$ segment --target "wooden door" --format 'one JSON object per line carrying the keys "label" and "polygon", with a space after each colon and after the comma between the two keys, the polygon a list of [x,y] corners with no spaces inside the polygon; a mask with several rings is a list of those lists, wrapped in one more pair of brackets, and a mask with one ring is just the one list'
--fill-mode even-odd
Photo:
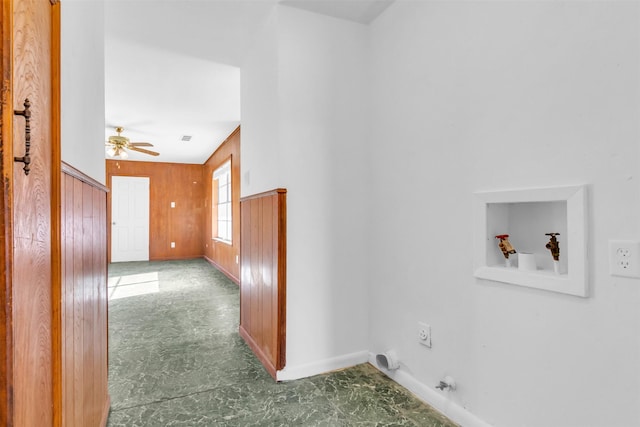
{"label": "wooden door", "polygon": [[[2,336],[0,375],[0,425],[13,426],[47,426],[53,423],[52,349],[52,247],[51,243],[52,145],[52,35],[58,29],[57,21],[52,29],[53,17],[60,17],[51,7],[58,8],[57,1],[43,0],[2,0],[2,115],[1,131],[2,153],[2,178],[0,222],[3,229],[1,247],[3,257],[0,292],[3,312],[0,319]],[[29,175],[25,173],[22,163],[14,162],[14,157],[25,157],[25,142],[27,138],[27,115],[15,115],[13,110],[25,110],[24,101],[30,100],[30,154]]]}
{"label": "wooden door", "polygon": [[149,177],[112,176],[111,180],[112,196],[112,204],[111,225],[112,229],[111,262],[134,261],[149,261],[149,193],[150,181]]}

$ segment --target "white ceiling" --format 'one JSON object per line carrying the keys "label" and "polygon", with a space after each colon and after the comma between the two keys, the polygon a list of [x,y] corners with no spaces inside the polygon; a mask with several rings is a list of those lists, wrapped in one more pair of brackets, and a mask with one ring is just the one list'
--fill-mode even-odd
{"label": "white ceiling", "polygon": [[[151,142],[155,146],[149,149],[162,153],[156,157],[130,152],[130,160],[203,164],[210,155],[240,123],[240,65],[262,23],[277,4],[279,0],[210,0],[206,1],[180,0],[149,1],[145,0],[110,0],[105,3],[105,137],[115,134],[114,128],[119,125],[125,128],[123,135],[134,141]],[[356,22],[367,24],[377,17],[394,0],[281,0],[281,4]],[[180,140],[185,134],[192,137],[188,143]]]}
{"label": "white ceiling", "polygon": [[281,0],[280,4],[307,10],[312,12],[365,24],[369,24],[387,8],[395,0]]}

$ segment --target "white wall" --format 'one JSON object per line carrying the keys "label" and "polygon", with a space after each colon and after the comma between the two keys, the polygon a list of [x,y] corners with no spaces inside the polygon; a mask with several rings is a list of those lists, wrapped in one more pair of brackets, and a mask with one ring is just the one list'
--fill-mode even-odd
{"label": "white wall", "polygon": [[288,190],[288,216],[287,359],[289,369],[309,362],[324,361],[367,349],[367,320],[365,251],[367,170],[365,151],[365,93],[366,27],[282,6],[280,10],[279,76],[281,176]]}
{"label": "white wall", "polygon": [[242,120],[241,137],[241,193],[243,197],[271,190],[283,185],[280,178],[278,110],[278,66],[277,13],[275,9],[260,31],[255,44],[247,56],[241,68],[241,116]]}
{"label": "white wall", "polygon": [[[366,256],[366,183],[368,172],[364,151],[366,126],[366,27],[356,24],[286,7],[277,7],[274,27],[269,27],[242,70],[242,174],[250,173],[250,183],[243,179],[243,196],[278,187],[287,187],[288,222],[287,261],[287,364],[280,378],[295,378],[364,361],[367,349]],[[273,69],[273,55],[277,56],[277,69]],[[273,82],[274,70],[278,80]]]}
{"label": "white wall", "polygon": [[103,184],[105,183],[104,135],[104,3],[100,1],[88,2],[68,0],[61,3],[61,140],[61,152],[62,160]]}
{"label": "white wall", "polygon": [[[373,221],[368,231],[378,243],[369,250],[371,351],[397,347],[404,375],[432,389],[445,374],[455,377],[459,390],[448,395],[453,403],[495,426],[640,426],[640,280],[609,276],[607,248],[609,238],[640,239],[640,65],[640,11],[638,2],[413,2],[397,1],[371,27],[372,116],[371,121],[372,189],[379,195],[369,201]],[[581,184],[589,184],[589,247],[592,296],[587,299],[473,279],[471,195],[474,191]],[[433,349],[422,347],[416,341],[416,323],[420,320],[432,324]]]}

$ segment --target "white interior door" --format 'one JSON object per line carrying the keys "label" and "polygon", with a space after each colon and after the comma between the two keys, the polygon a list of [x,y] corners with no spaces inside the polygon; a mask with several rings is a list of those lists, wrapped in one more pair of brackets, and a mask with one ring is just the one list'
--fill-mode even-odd
{"label": "white interior door", "polygon": [[111,245],[111,262],[136,261],[149,261],[149,187],[150,179],[146,177],[135,177],[113,176],[112,180]]}

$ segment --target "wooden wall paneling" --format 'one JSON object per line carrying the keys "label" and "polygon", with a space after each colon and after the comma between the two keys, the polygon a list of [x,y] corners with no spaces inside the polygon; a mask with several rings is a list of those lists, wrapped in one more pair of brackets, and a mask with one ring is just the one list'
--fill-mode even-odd
{"label": "wooden wall paneling", "polygon": [[74,395],[74,289],[74,214],[74,178],[63,174],[62,197],[63,208],[62,215],[63,256],[62,261],[64,266],[62,275],[64,294],[62,310],[63,334],[61,346],[62,370],[62,396],[63,406],[61,416],[62,426],[73,426],[74,414],[74,406],[76,402]]}
{"label": "wooden wall paneling", "polygon": [[97,261],[97,270],[99,279],[98,290],[99,288],[98,305],[99,321],[97,327],[96,336],[100,337],[99,356],[96,360],[99,365],[95,372],[99,372],[100,384],[98,392],[100,397],[98,402],[102,408],[100,412],[100,426],[106,426],[110,407],[110,400],[108,392],[108,280],[107,257],[106,249],[107,245],[106,195],[106,194],[99,190],[99,206],[96,205],[98,216],[98,223],[96,226],[100,234],[99,245],[102,250],[101,255]]}
{"label": "wooden wall paneling", "polygon": [[52,297],[52,356],[53,408],[53,427],[64,427],[62,417],[64,410],[62,368],[63,354],[62,342],[65,331],[62,315],[64,300],[64,291],[62,283],[62,271],[64,267],[62,259],[62,223],[61,189],[63,176],[61,174],[61,70],[60,63],[61,59],[60,24],[61,26],[59,1],[53,0],[51,10],[51,38],[50,42],[51,50],[51,152],[51,245],[52,283],[51,287]]}
{"label": "wooden wall paneling", "polygon": [[241,255],[241,310],[240,333],[270,374],[275,378],[278,371],[285,367],[286,357],[286,198],[286,190],[279,189],[274,191],[244,198],[241,202],[241,234],[242,238]]}
{"label": "wooden wall paneling", "polygon": [[[261,213],[260,241],[261,247],[259,250],[263,262],[260,264],[261,288],[260,300],[265,300],[274,301],[272,291],[274,283],[273,279],[274,265],[274,257],[278,255],[274,250],[274,242],[277,242],[277,237],[273,233],[278,231],[274,224],[278,225],[273,211],[277,201],[275,197],[259,198]],[[263,350],[270,358],[275,366],[277,358],[276,331],[277,324],[273,316],[276,311],[274,304],[262,304],[262,311],[260,314],[260,322],[262,325],[262,334],[261,339]]]}
{"label": "wooden wall paneling", "polygon": [[[203,168],[204,192],[204,209],[203,246],[205,258],[236,283],[240,284],[240,268],[239,263],[241,234],[240,229],[240,194],[241,188],[240,179],[240,126],[234,130],[205,163]],[[214,222],[212,212],[213,195],[212,180],[213,172],[231,157],[232,210],[232,245],[212,239]]]}
{"label": "wooden wall paneling", "polygon": [[91,411],[94,405],[93,398],[93,389],[87,383],[91,382],[92,367],[91,363],[93,359],[92,349],[93,343],[93,329],[94,323],[92,306],[94,286],[93,265],[93,234],[91,213],[93,200],[91,187],[82,184],[82,217],[83,230],[82,239],[82,260],[84,272],[82,284],[83,290],[82,295],[83,316],[81,330],[83,343],[81,359],[83,362],[83,379],[81,400],[83,403],[83,425],[89,426],[96,425],[92,417]]}
{"label": "wooden wall paneling", "polygon": [[91,201],[87,215],[90,221],[91,237],[91,244],[90,248],[91,258],[91,268],[92,270],[89,297],[88,305],[91,315],[90,317],[91,323],[85,330],[91,344],[88,349],[88,354],[85,360],[87,367],[86,371],[90,372],[92,380],[88,387],[86,387],[86,392],[90,394],[90,399],[88,415],[89,421],[85,425],[99,425],[100,417],[99,393],[100,383],[96,378],[100,371],[98,363],[101,356],[99,352],[100,348],[101,334],[98,334],[99,323],[99,288],[99,278],[96,272],[100,271],[98,265],[100,252],[102,252],[99,246],[100,238],[98,228],[98,223],[99,217],[96,211],[99,204],[97,189],[86,185],[84,187],[89,189]]}
{"label": "wooden wall paneling", "polygon": [[[14,250],[16,255],[14,265],[14,283],[27,286],[21,289],[14,287],[14,400],[16,425],[51,425],[52,415],[51,409],[52,399],[51,376],[51,328],[50,324],[51,314],[50,306],[51,302],[49,290],[27,284],[38,284],[49,280],[50,267],[48,258],[42,255],[48,252],[48,245],[43,242],[33,242],[26,239],[16,239]],[[28,253],[32,253],[31,258],[27,259]]]}
{"label": "wooden wall paneling", "polygon": [[250,306],[249,329],[253,338],[262,351],[262,337],[260,331],[261,324],[260,309],[260,304],[263,302],[260,297],[259,292],[262,286],[261,273],[260,269],[262,261],[260,255],[259,249],[260,243],[259,239],[260,235],[259,233],[261,226],[261,207],[259,202],[250,202],[251,207],[250,226],[250,247],[247,259],[250,265],[251,277]]}
{"label": "wooden wall paneling", "polygon": [[0,263],[0,338],[1,342],[0,349],[0,425],[7,426],[13,419],[12,391],[13,385],[13,332],[11,324],[12,314],[13,237],[12,224],[12,200],[11,187],[8,183],[12,181],[13,155],[12,139],[13,135],[13,100],[12,96],[13,28],[11,24],[13,13],[13,1],[3,1],[0,5],[0,82],[0,145],[2,149],[0,160],[0,178],[3,184],[0,188],[0,249],[3,262]]}
{"label": "wooden wall paneling", "polygon": [[[204,199],[203,169],[202,165],[112,160],[106,160],[107,185],[111,189],[111,177],[116,176],[149,177],[150,181],[150,231],[149,254],[150,260],[184,259],[203,256],[202,239],[204,223],[203,209]],[[111,221],[111,197],[109,193],[107,204],[108,225]],[[110,230],[108,236],[108,260],[110,260]],[[176,247],[172,249],[169,244],[174,240]],[[170,207],[171,202],[177,203],[175,208]]]}
{"label": "wooden wall paneling", "polygon": [[265,291],[265,281],[263,275],[266,268],[272,264],[272,259],[268,256],[269,254],[263,252],[264,247],[262,239],[264,234],[262,232],[265,225],[263,206],[264,199],[256,199],[253,205],[257,208],[258,214],[256,221],[256,227],[252,230],[255,237],[256,245],[252,247],[252,252],[251,256],[254,261],[256,279],[255,293],[253,296],[256,309],[252,314],[254,318],[253,326],[255,327],[254,332],[254,336],[261,350],[267,357],[270,363],[275,366],[274,361],[269,353],[265,350],[265,337],[273,331],[267,329],[268,325],[265,321],[264,311],[271,305],[271,301]]}
{"label": "wooden wall paneling", "polygon": [[95,424],[91,425],[101,425],[106,397],[105,392],[106,387],[105,380],[106,356],[107,350],[106,345],[107,337],[106,320],[104,316],[107,305],[107,297],[106,293],[107,285],[106,277],[107,273],[105,268],[106,262],[106,242],[104,238],[106,219],[105,213],[104,215],[106,194],[100,189],[93,187],[92,191],[93,201],[92,205],[93,255],[93,272],[94,282],[93,299],[91,303],[91,311],[93,315],[93,338],[91,360],[91,372],[94,379],[93,384],[93,410],[92,418]]}
{"label": "wooden wall paneling", "polygon": [[83,398],[83,379],[84,369],[83,362],[84,336],[82,332],[84,313],[84,290],[83,286],[84,281],[83,260],[84,252],[83,237],[83,218],[82,214],[83,208],[83,190],[81,181],[74,180],[72,185],[73,199],[73,249],[74,272],[72,285],[73,287],[73,343],[66,343],[69,347],[73,349],[73,398],[76,402],[74,406],[73,423],[72,425],[77,426],[83,425],[84,420],[83,407],[84,403]]}
{"label": "wooden wall paneling", "polygon": [[91,305],[94,320],[91,371],[94,378],[93,385],[93,419],[96,425],[100,425],[103,409],[102,404],[105,397],[102,392],[104,384],[102,380],[103,364],[105,360],[106,348],[103,344],[108,332],[102,327],[102,311],[107,304],[106,291],[106,272],[103,267],[106,260],[106,241],[103,245],[102,236],[105,222],[101,218],[100,211],[106,207],[102,200],[106,198],[106,194],[96,188],[92,188],[93,201],[92,206],[92,227],[94,239],[92,251],[93,255],[94,298]]}
{"label": "wooden wall paneling", "polygon": [[111,263],[111,240],[112,220],[111,216],[112,204],[112,176],[117,175],[110,170],[111,167],[117,171],[120,167],[118,162],[110,163],[110,161],[106,159],[106,184],[109,190],[107,194],[106,207],[106,216],[107,220],[106,224],[107,230],[107,263]]}
{"label": "wooden wall paneling", "polygon": [[63,219],[62,224],[63,245],[62,249],[64,270],[62,287],[64,294],[62,309],[63,334],[62,345],[62,386],[63,400],[61,417],[64,427],[105,426],[109,408],[107,359],[107,288],[106,245],[106,188],[67,165],[63,165],[62,188]]}
{"label": "wooden wall paneling", "polygon": [[[251,300],[250,296],[251,292],[251,269],[249,265],[249,259],[246,252],[250,246],[250,233],[245,231],[241,233],[241,255],[240,284],[240,324],[242,328],[249,324],[250,318],[250,310]],[[241,203],[241,221],[246,221],[247,218],[250,218],[251,204],[249,203]],[[241,226],[244,231],[245,225],[243,223]],[[241,261],[245,259],[245,263]]]}
{"label": "wooden wall paneling", "polygon": [[[52,362],[51,233],[51,91],[51,3],[40,0],[21,0],[13,3],[13,77],[13,108],[22,109],[25,98],[31,101],[31,155],[30,174],[26,176],[20,163],[13,164],[13,235],[14,241],[13,264],[13,323],[14,377],[13,386],[14,424],[18,426],[52,425],[53,416]],[[23,156],[25,149],[25,118],[16,116],[13,120],[13,151],[15,156]]]}
{"label": "wooden wall paneling", "polygon": [[277,239],[274,238],[274,244],[277,248],[277,284],[274,288],[272,297],[277,300],[276,308],[277,310],[277,340],[278,352],[276,364],[277,369],[284,369],[286,362],[286,306],[287,284],[286,278],[287,266],[287,209],[286,190],[282,189],[277,189],[277,234]]}
{"label": "wooden wall paneling", "polygon": [[[111,188],[111,176],[142,176],[150,178],[150,260],[156,260],[201,257],[202,255],[235,282],[239,283],[240,274],[239,269],[240,241],[240,128],[238,127],[212,155],[204,165],[190,165],[166,163],[113,160],[106,160],[107,184]],[[211,183],[213,171],[231,156],[232,158],[232,192],[234,199],[232,204],[233,230],[232,245],[212,240],[212,217],[211,213],[212,191]],[[107,202],[108,225],[111,221],[111,202],[109,194]],[[108,231],[108,256],[110,261],[110,231]],[[170,249],[170,241],[176,241],[176,249]],[[176,208],[170,208],[170,201],[176,202]]]}

